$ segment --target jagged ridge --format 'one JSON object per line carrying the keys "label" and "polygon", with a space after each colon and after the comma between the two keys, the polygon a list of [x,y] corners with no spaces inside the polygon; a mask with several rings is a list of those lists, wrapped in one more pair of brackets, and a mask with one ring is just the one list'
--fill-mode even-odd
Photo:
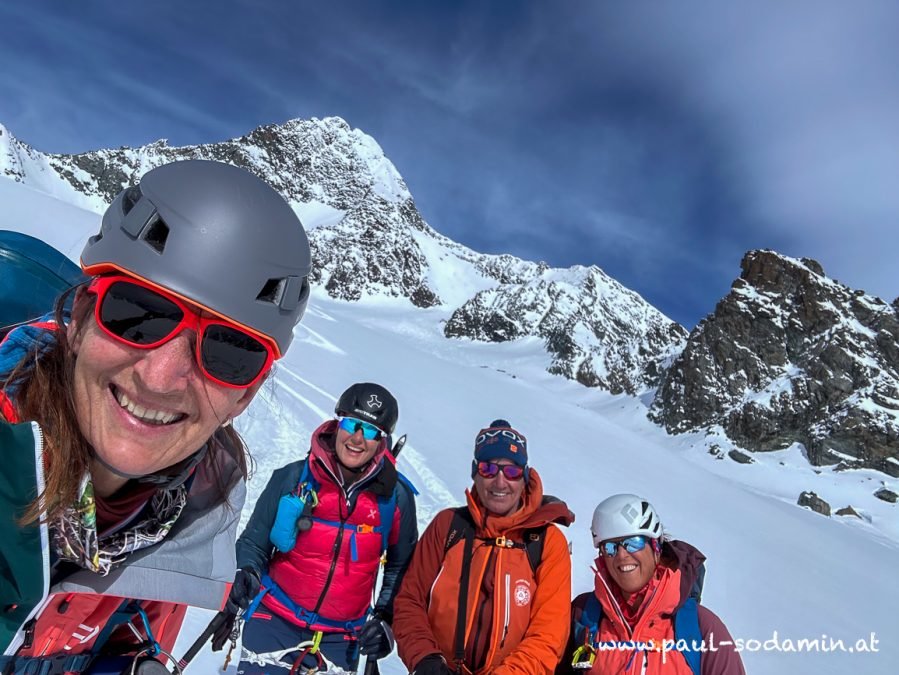
{"label": "jagged ridge", "polygon": [[816,260],[789,258],[770,251],[750,251],[741,262],[742,273],[712,313],[691,332],[685,348],[662,379],[650,415],[674,433],[720,425],[731,439],[744,447],[758,451],[782,449],[796,442],[804,444],[812,464],[832,464],[843,460],[847,466],[866,466],[899,476],[899,313],[896,301],[892,305],[827,278]]}

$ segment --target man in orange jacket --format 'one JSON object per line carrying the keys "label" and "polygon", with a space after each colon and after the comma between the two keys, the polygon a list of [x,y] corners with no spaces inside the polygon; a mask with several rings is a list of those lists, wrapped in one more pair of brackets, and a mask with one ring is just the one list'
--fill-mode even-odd
{"label": "man in orange jacket", "polygon": [[566,539],[555,523],[568,526],[575,518],[564,502],[544,495],[541,479],[528,463],[526,438],[504,420],[497,420],[477,435],[472,470],[474,489],[466,491],[467,507],[444,510],[433,519],[419,542],[395,602],[394,629],[400,658],[415,675],[552,673],[563,654],[568,635],[571,580],[571,564]]}

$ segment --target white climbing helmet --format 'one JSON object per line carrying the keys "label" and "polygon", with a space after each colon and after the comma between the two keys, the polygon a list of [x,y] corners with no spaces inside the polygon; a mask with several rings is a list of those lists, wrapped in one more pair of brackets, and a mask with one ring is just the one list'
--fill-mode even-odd
{"label": "white climbing helmet", "polygon": [[655,540],[663,535],[663,527],[659,516],[652,505],[643,498],[633,494],[618,494],[604,500],[594,510],[591,527],[594,545],[597,549],[603,541],[642,534]]}

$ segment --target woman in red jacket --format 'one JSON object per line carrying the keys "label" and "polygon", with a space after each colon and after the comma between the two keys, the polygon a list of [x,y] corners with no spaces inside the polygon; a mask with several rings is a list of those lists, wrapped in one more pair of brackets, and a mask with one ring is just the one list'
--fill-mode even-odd
{"label": "woman in red jacket", "polygon": [[561,672],[619,673],[681,675],[744,675],[742,663],[727,629],[716,615],[698,603],[704,569],[704,556],[692,545],[666,538],[659,515],[647,500],[632,494],[619,494],[604,500],[595,509],[591,529],[595,546],[599,549],[596,565],[594,591],[577,596],[572,605],[572,635],[567,658],[560,666]]}

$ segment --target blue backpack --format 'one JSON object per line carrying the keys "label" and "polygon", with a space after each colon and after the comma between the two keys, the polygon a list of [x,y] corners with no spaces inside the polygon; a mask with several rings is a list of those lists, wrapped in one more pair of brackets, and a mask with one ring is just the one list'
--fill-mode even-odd
{"label": "blue backpack", "polygon": [[[674,614],[674,631],[676,643],[686,645],[688,649],[678,650],[684,658],[694,675],[701,675],[701,649],[692,647],[701,645],[703,638],[699,623],[698,608],[704,583],[705,567],[704,563],[700,566],[688,598]],[[586,603],[579,618],[575,623],[573,630],[576,644],[588,645],[595,650],[599,649],[598,635],[603,613],[602,607],[595,593],[589,593]],[[579,660],[576,652],[575,661]]]}
{"label": "blue backpack", "polygon": [[86,280],[79,267],[53,247],[40,240],[25,234],[0,229],[0,329],[35,319],[52,310],[55,301],[62,292]]}

